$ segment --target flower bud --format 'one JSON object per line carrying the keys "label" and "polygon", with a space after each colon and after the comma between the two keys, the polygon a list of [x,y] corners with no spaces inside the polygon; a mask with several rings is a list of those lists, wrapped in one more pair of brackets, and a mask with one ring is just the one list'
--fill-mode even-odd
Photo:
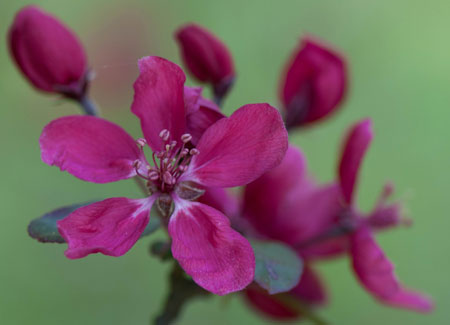
{"label": "flower bud", "polygon": [[230,53],[225,45],[217,38],[207,30],[195,24],[189,24],[178,30],[176,34],[176,38],[179,43],[183,60],[190,73],[201,82],[210,83],[213,87],[214,95],[220,99],[224,97],[232,85],[235,76],[233,60]]}
{"label": "flower bud", "polygon": [[71,98],[79,99],[84,95],[87,85],[87,66],[85,53],[77,37],[57,19],[35,6],[26,6],[18,12],[9,30],[8,37],[10,52],[20,70],[35,87],[42,91],[52,93],[59,93]]}
{"label": "flower bud", "polygon": [[325,46],[310,39],[304,39],[301,43],[300,48],[294,55],[292,60],[289,64],[280,89],[280,95],[285,111],[285,119],[287,128],[306,125],[315,122],[331,115],[337,108],[344,96],[347,87],[347,80],[346,65],[344,59],[338,54]]}

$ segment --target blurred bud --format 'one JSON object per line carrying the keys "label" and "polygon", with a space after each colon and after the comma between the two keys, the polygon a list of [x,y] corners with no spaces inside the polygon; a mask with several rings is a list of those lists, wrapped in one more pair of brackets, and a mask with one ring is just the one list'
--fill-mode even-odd
{"label": "blurred bud", "polygon": [[8,39],[11,54],[21,71],[36,88],[42,91],[62,94],[67,97],[78,99],[84,96],[87,86],[87,67],[86,58],[83,48],[76,36],[58,20],[35,6],[26,6],[18,12],[9,31]]}
{"label": "blurred bud", "polygon": [[179,29],[175,35],[179,43],[183,60],[191,74],[196,77],[199,81],[212,84],[215,97],[220,99],[224,97],[232,85],[235,76],[233,60],[230,53],[225,45],[217,38],[207,30],[195,24],[189,24]]}
{"label": "blurred bud", "polygon": [[337,109],[345,94],[347,86],[347,80],[346,65],[344,60],[339,54],[324,46],[310,39],[304,39],[301,43],[300,48],[294,55],[288,66],[287,71],[281,85],[280,95],[285,111],[285,119],[287,128],[302,126],[315,122],[329,116]]}

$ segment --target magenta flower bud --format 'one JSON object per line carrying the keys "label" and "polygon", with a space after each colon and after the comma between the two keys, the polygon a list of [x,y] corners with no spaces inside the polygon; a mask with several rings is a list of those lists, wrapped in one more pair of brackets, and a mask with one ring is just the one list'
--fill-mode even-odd
{"label": "magenta flower bud", "polygon": [[82,99],[87,87],[87,65],[85,53],[80,42],[72,32],[58,20],[35,6],[26,6],[18,12],[9,30],[8,37],[10,52],[17,65],[29,81],[38,89],[45,92],[62,94],[71,98]]}
{"label": "magenta flower bud", "polygon": [[235,75],[233,60],[230,53],[225,44],[206,29],[194,24],[189,24],[179,29],[176,34],[176,38],[179,43],[183,60],[187,68],[193,76],[201,82],[206,83],[210,83],[213,87],[214,95],[219,99],[224,97],[232,85]]}
{"label": "magenta flower bud", "polygon": [[330,116],[339,106],[345,94],[347,86],[347,78],[346,65],[344,60],[339,54],[327,47],[311,39],[303,39],[300,45],[300,49],[294,53],[293,59],[289,63],[285,75],[282,80],[280,92],[280,97],[285,110],[285,120],[288,128],[307,125]]}

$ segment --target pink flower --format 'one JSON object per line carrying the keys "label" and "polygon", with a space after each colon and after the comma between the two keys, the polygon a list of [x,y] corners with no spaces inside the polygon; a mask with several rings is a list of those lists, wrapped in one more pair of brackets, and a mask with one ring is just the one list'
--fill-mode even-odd
{"label": "pink flower", "polygon": [[316,257],[327,256],[342,251],[342,247],[333,243],[318,247],[314,252],[310,247],[298,247],[299,242],[307,242],[321,234],[332,224],[339,209],[338,190],[335,185],[318,186],[308,174],[306,161],[301,151],[290,145],[281,164],[245,187],[242,215],[249,224],[248,228],[253,231],[253,235],[261,238],[281,241],[293,247],[303,259],[305,267],[298,285],[288,293],[270,296],[267,292],[250,288],[246,289],[246,297],[252,305],[267,315],[272,317],[284,319],[297,318],[301,315],[282,300],[287,294],[294,302],[298,300],[311,305],[323,305],[327,300],[325,289],[320,278],[311,266],[311,260]]}
{"label": "pink flower", "polygon": [[284,107],[286,124],[288,129],[295,127],[308,125],[323,119],[329,116],[337,109],[345,94],[347,87],[347,77],[346,64],[342,56],[327,46],[307,37],[301,43],[299,49],[294,54],[292,59],[288,64],[285,75],[282,78],[280,93],[280,97]]}
{"label": "pink flower", "polygon": [[10,52],[18,67],[29,81],[39,90],[52,93],[59,93],[71,98],[79,99],[84,95],[87,85],[87,69],[86,56],[81,44],[75,35],[57,19],[35,6],[26,6],[18,12],[10,29],[8,36]]}
{"label": "pink flower", "polygon": [[223,42],[206,29],[196,24],[189,24],[177,30],[176,39],[178,40],[183,60],[187,68],[192,75],[201,82],[210,83],[213,87],[214,95],[218,98],[223,98],[232,85],[235,75],[233,60],[229,51]]}
{"label": "pink flower", "polygon": [[[146,182],[150,196],[143,199],[112,198],[80,208],[58,223],[58,229],[68,243],[67,258],[80,258],[98,252],[113,256],[123,255],[134,245],[148,222],[150,210],[154,202],[163,214],[172,242],[172,253],[174,257],[198,285],[216,294],[222,295],[242,289],[253,280],[255,263],[253,251],[248,241],[231,227],[227,217],[212,207],[192,200],[201,195],[204,187],[233,187],[249,183],[281,162],[287,147],[287,134],[278,111],[267,104],[252,104],[243,106],[227,118],[222,118],[205,130],[194,148],[191,135],[187,133],[186,116],[191,109],[192,93],[184,88],[185,75],[177,65],[159,57],[147,57],[139,61],[140,74],[134,85],[135,93],[131,110],[140,120],[145,139],[138,139],[136,143],[121,127],[100,118],[88,116],[70,116],[55,120],[44,128],[40,141],[43,161],[50,165],[56,165],[83,180],[99,183],[112,182],[136,176],[142,177]],[[147,162],[142,149],[147,143],[152,150],[153,166]]]}
{"label": "pink flower", "polygon": [[341,213],[341,219],[355,229],[349,233],[349,252],[352,259],[353,268],[362,285],[377,299],[382,303],[396,307],[405,308],[420,312],[430,312],[433,307],[432,301],[424,295],[405,288],[399,282],[394,272],[394,267],[374,240],[372,229],[380,229],[399,224],[403,221],[397,205],[386,205],[385,201],[392,191],[391,185],[386,187],[378,204],[373,213],[364,219],[354,203],[358,172],[364,156],[373,137],[371,120],[363,120],[352,127],[346,138],[339,167],[339,182],[345,209]]}
{"label": "pink flower", "polygon": [[342,248],[334,244],[321,245],[315,251],[298,247],[298,242],[305,242],[321,234],[330,227],[340,209],[338,187],[334,185],[324,186],[318,186],[307,173],[306,161],[301,151],[293,146],[289,146],[284,158],[278,166],[246,186],[242,202],[238,202],[234,197],[226,193],[223,189],[207,190],[201,201],[214,206],[231,217],[232,224],[248,236],[264,240],[274,240],[283,242],[295,249],[302,258],[305,265],[299,284],[289,292],[275,295],[270,295],[256,284],[245,289],[245,298],[251,305],[270,317],[280,319],[292,319],[301,316],[299,312],[286,303],[286,299],[299,303],[305,303],[313,305],[322,305],[328,300],[320,278],[309,262],[314,258],[337,253],[336,248],[342,253]]}

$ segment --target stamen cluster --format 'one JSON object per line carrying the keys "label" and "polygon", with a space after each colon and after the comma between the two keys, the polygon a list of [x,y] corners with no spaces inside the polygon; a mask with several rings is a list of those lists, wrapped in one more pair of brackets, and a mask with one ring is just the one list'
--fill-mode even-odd
{"label": "stamen cluster", "polygon": [[[152,156],[153,166],[148,165],[144,167],[147,169],[146,175],[142,173],[142,161],[137,159],[134,163],[137,175],[146,180],[148,189],[152,193],[157,190],[164,193],[172,191],[180,176],[186,171],[193,156],[199,154],[199,151],[195,148],[188,148],[192,146],[191,141],[192,137],[189,133],[183,134],[180,139],[182,144],[180,148],[178,145],[177,141],[170,141],[170,133],[167,129],[163,129],[159,135],[164,142],[164,150],[152,152]],[[142,152],[147,142],[143,137],[136,140],[136,141]]]}

